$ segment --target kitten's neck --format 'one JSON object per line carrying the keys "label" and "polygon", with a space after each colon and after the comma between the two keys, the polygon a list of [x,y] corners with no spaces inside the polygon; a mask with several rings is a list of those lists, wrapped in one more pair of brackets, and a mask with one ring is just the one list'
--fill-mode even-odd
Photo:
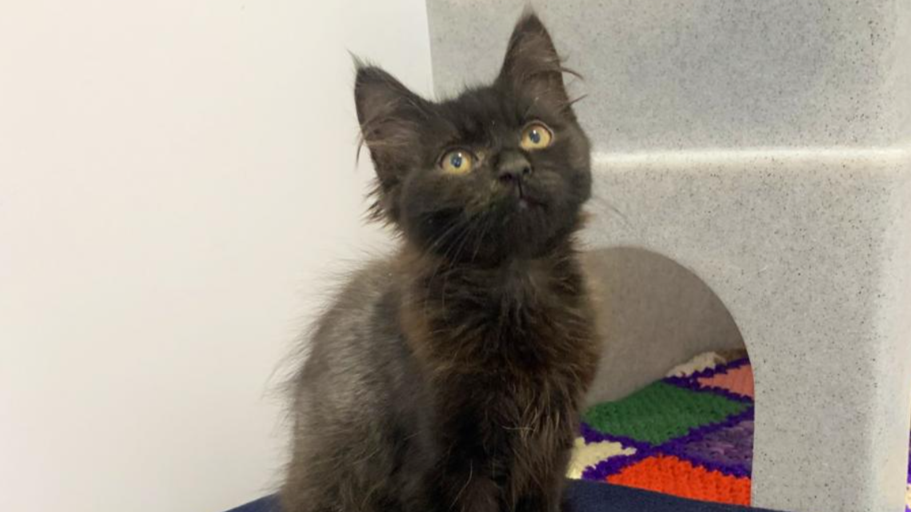
{"label": "kitten's neck", "polygon": [[430,279],[442,273],[479,274],[491,276],[513,276],[519,278],[526,272],[539,268],[559,270],[564,268],[560,264],[575,262],[577,255],[576,233],[580,230],[587,220],[586,212],[581,212],[572,222],[556,233],[533,254],[517,250],[511,253],[476,251],[447,251],[441,255],[430,252],[406,240],[399,261],[406,262],[402,269],[404,274],[419,279],[424,275]]}
{"label": "kitten's neck", "polygon": [[562,360],[574,351],[589,349],[588,343],[591,338],[591,306],[581,267],[572,240],[568,239],[546,254],[532,259],[513,258],[491,267],[448,261],[404,250],[401,260],[401,286],[400,321],[403,334],[417,357],[437,376],[456,374],[478,374],[511,361],[530,371],[549,367],[550,362]]}
{"label": "kitten's neck", "polygon": [[425,291],[432,292],[440,282],[457,277],[462,279],[481,280],[478,284],[486,283],[489,287],[509,284],[514,281],[524,281],[531,278],[553,276],[578,272],[576,243],[573,237],[568,237],[553,245],[541,254],[533,256],[510,255],[493,261],[485,260],[455,260],[424,252],[413,246],[406,244],[402,251],[399,261],[403,263],[400,268],[407,282]]}
{"label": "kitten's neck", "polygon": [[564,243],[554,246],[552,250],[536,258],[509,258],[493,266],[446,260],[435,256],[411,252],[406,247],[400,260],[402,309],[420,313],[421,319],[437,324],[433,329],[461,329],[466,322],[476,322],[475,328],[484,329],[485,323],[500,324],[504,314],[529,320],[562,309],[584,309],[588,304],[588,291],[574,242],[569,237]]}

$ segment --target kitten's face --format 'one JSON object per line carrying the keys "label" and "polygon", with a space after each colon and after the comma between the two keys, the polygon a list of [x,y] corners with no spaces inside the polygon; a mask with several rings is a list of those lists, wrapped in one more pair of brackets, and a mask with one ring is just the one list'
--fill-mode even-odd
{"label": "kitten's face", "polygon": [[491,86],[469,90],[454,99],[437,104],[420,99],[379,68],[360,68],[355,93],[363,133],[379,177],[379,208],[416,244],[430,252],[457,261],[498,262],[510,256],[535,257],[569,236],[578,226],[581,207],[590,194],[589,144],[569,105],[556,52],[547,33],[538,19],[530,15],[519,22],[511,39],[501,74]]}

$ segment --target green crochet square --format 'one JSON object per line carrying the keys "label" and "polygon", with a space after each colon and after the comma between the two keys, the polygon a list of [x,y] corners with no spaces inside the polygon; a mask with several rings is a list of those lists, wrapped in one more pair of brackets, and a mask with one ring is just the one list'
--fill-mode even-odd
{"label": "green crochet square", "polygon": [[749,404],[733,401],[723,397],[709,393],[699,393],[662,382],[655,382],[649,386],[617,402],[608,402],[593,406],[583,414],[583,420],[592,428],[607,434],[629,437],[636,440],[658,445],[672,438],[685,435],[693,428],[721,421],[748,408]]}

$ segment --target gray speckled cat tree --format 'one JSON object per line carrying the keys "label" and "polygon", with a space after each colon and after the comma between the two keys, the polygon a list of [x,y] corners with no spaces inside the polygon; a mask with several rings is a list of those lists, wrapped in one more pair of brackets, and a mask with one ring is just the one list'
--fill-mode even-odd
{"label": "gray speckled cat tree", "polygon": [[[911,392],[911,50],[911,0],[829,0],[825,1],[673,0],[564,0],[534,3],[569,64],[587,79],[570,87],[589,96],[576,109],[594,144],[595,197],[590,206],[595,218],[585,234],[591,248],[634,246],[670,257],[702,279],[724,303],[744,338],[755,368],[756,404],[753,505],[800,512],[898,512],[903,510]],[[473,82],[490,79],[498,69],[511,27],[527,3],[523,0],[428,0],[435,86],[441,97]]]}

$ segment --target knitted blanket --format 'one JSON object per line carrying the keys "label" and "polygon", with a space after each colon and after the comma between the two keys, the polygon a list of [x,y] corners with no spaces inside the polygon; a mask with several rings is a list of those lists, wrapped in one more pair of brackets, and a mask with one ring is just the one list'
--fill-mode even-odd
{"label": "knitted blanket", "polygon": [[[674,370],[668,376],[619,401],[596,405],[584,413],[581,434],[576,440],[574,454],[569,470],[569,478],[613,483],[692,499],[749,506],[753,441],[753,376],[749,360],[741,359],[727,362],[719,355],[705,354]],[[907,500],[907,512],[911,512],[911,464],[909,464]]]}

